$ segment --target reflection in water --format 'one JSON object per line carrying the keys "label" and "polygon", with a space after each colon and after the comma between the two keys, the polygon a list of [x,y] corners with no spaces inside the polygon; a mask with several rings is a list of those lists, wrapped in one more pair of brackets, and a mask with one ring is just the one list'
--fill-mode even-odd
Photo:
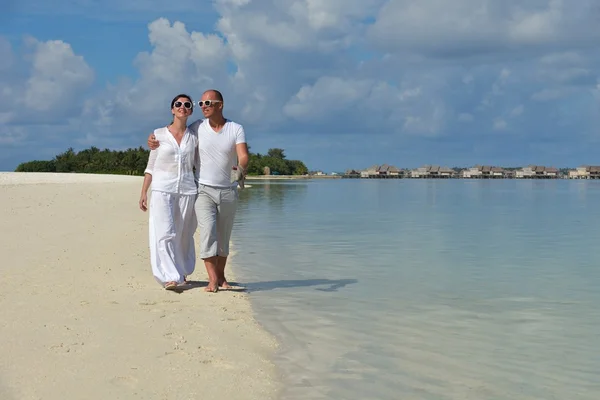
{"label": "reflection in water", "polygon": [[539,400],[552,398],[595,400],[600,399],[600,361],[595,350],[600,344],[600,252],[594,251],[600,232],[600,214],[595,209],[600,200],[600,182],[547,181],[387,180],[345,180],[258,184],[243,193],[234,235],[236,276],[248,290],[259,319],[283,344],[276,360],[286,379],[285,399],[531,399]]}
{"label": "reflection in water", "polygon": [[246,285],[247,289],[251,292],[265,291],[279,289],[304,287],[325,286],[314,288],[317,290],[328,292],[334,292],[350,284],[358,283],[356,279],[342,279],[338,280],[322,279],[308,279],[306,280],[283,280],[260,282],[251,282]]}
{"label": "reflection in water", "polygon": [[288,182],[252,181],[248,183],[253,187],[251,187],[240,191],[240,202],[239,206],[241,211],[248,209],[259,208],[267,206],[272,211],[284,211],[293,208],[293,204],[301,203],[306,195],[308,182]]}

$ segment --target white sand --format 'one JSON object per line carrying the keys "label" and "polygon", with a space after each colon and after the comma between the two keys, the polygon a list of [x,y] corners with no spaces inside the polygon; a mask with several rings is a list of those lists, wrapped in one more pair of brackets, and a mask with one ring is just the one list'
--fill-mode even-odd
{"label": "white sand", "polygon": [[[147,214],[140,211],[137,205],[142,181],[140,177],[68,174],[0,173],[0,233],[1,275],[0,306],[2,310],[0,325],[0,400],[55,399],[274,399],[280,389],[271,357],[276,347],[275,341],[253,320],[249,302],[244,293],[231,291],[208,294],[200,287],[179,294],[165,291],[153,279],[148,261]],[[190,279],[206,281],[204,266],[198,262],[196,272]]]}

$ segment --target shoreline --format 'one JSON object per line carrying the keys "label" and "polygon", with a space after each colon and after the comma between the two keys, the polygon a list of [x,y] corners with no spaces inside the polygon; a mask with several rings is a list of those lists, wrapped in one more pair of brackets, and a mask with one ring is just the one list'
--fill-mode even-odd
{"label": "shoreline", "polygon": [[312,175],[314,176],[304,175],[252,175],[245,178],[246,181],[273,180],[302,180],[325,179],[340,179],[343,177],[339,175],[324,175],[320,176]]}
{"label": "shoreline", "polygon": [[[36,173],[0,173],[0,217],[4,224],[0,236],[0,249],[5,256],[2,264],[3,286],[0,298],[5,314],[0,324],[5,342],[0,351],[0,398],[9,400],[24,399],[62,399],[66,397],[93,399],[138,397],[148,399],[221,397],[225,398],[278,399],[281,389],[280,376],[274,364],[278,344],[273,335],[257,322],[247,293],[233,290],[210,294],[203,291],[206,280],[206,273],[200,259],[190,280],[202,282],[181,294],[165,291],[155,281],[150,270],[147,231],[147,215],[136,207],[143,177],[116,175]],[[229,273],[234,279],[237,258],[233,247]]]}

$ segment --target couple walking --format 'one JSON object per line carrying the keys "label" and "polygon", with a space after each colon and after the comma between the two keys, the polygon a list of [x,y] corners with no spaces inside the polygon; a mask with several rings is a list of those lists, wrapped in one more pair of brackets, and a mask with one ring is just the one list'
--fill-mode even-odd
{"label": "couple walking", "polygon": [[148,210],[148,188],[152,187],[149,204],[149,237],[150,257],[154,278],[168,290],[176,290],[195,269],[196,254],[193,236],[198,226],[200,238],[200,257],[204,262],[209,279],[206,291],[217,292],[219,287],[229,288],[224,272],[229,250],[229,243],[238,201],[237,181],[243,181],[249,160],[249,156],[243,126],[223,117],[223,96],[218,90],[207,90],[198,103],[205,117],[187,126],[187,120],[193,114],[194,104],[188,95],[180,94],[171,101],[172,124],[155,130],[148,138],[148,145],[151,150],[145,174],[139,205],[144,212]]}

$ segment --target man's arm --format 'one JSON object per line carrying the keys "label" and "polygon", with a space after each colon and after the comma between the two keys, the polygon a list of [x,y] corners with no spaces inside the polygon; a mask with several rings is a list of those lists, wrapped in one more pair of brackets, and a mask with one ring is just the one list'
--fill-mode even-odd
{"label": "man's arm", "polygon": [[243,176],[245,177],[249,161],[249,154],[246,139],[245,131],[241,125],[236,133],[236,151],[238,160],[238,164],[242,169]]}
{"label": "man's arm", "polygon": [[246,173],[249,161],[249,155],[248,148],[246,143],[238,143],[240,144],[236,144],[236,150],[238,161],[238,166],[242,167],[244,176],[246,175]]}

